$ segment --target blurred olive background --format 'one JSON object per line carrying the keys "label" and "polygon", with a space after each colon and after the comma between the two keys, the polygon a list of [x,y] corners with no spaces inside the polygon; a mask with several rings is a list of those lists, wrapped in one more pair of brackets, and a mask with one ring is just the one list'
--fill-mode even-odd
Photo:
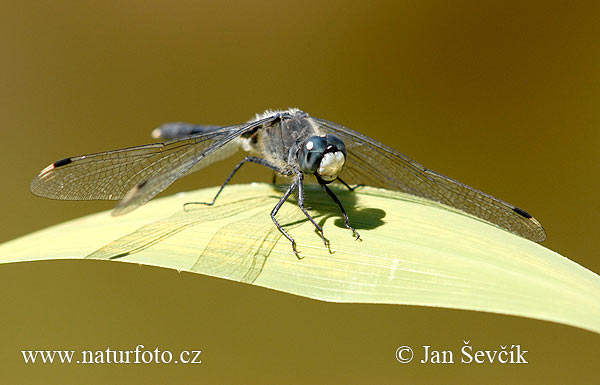
{"label": "blurred olive background", "polygon": [[[263,109],[296,106],[316,116],[339,122],[388,144],[433,169],[524,208],[542,222],[549,236],[543,244],[593,271],[600,272],[600,260],[597,255],[600,172],[597,150],[600,139],[600,3],[593,1],[566,2],[374,1],[355,3],[340,1],[176,1],[24,1],[3,1],[0,5],[0,108],[3,174],[1,242],[66,220],[113,207],[114,202],[56,202],[35,197],[28,192],[31,179],[45,166],[64,157],[147,143],[153,128],[170,121],[224,124],[240,123]],[[467,383],[597,383],[598,334],[541,321],[483,313],[405,306],[328,304],[237,283],[197,275],[135,265],[90,261],[57,261],[0,266],[2,384],[59,383]],[[24,365],[21,349],[133,349],[139,344],[173,351],[203,349],[202,365]],[[529,365],[400,365],[393,356],[398,345],[429,346],[458,351],[468,339],[475,348],[498,349],[500,345],[521,344],[528,352]],[[220,185],[239,157],[175,183],[166,193]],[[270,172],[251,165],[236,176],[235,182],[270,181]]]}

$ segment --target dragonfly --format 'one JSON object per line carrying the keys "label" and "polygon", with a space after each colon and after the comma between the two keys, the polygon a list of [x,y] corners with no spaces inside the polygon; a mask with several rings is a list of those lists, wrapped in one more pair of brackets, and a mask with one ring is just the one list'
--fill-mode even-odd
{"label": "dragonfly", "polygon": [[272,169],[276,175],[287,177],[291,183],[270,214],[273,223],[290,242],[295,255],[300,258],[294,238],[277,221],[276,216],[281,206],[295,191],[299,208],[316,229],[327,248],[328,244],[322,228],[305,208],[304,195],[305,178],[312,176],[338,207],[347,227],[357,240],[361,236],[351,225],[345,209],[329,185],[336,181],[352,191],[365,185],[403,192],[438,202],[475,216],[529,240],[540,242],[546,238],[545,230],[540,223],[524,210],[429,169],[380,142],[340,124],[314,117],[296,108],[285,110],[267,110],[245,123],[228,126],[199,125],[184,123],[168,123],[154,130],[151,135],[163,142],[67,158],[55,162],[42,170],[31,183],[31,191],[37,196],[62,200],[120,200],[112,212],[113,216],[125,214],[146,203],[178,179],[234,154],[241,149],[247,152],[247,156],[235,166],[212,200],[205,203],[212,206],[234,175],[245,163],[255,163]]}

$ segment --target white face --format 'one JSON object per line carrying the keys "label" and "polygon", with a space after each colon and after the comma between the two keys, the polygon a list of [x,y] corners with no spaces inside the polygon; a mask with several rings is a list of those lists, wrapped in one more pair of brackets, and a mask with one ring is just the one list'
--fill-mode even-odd
{"label": "white face", "polygon": [[344,154],[340,151],[325,153],[320,163],[319,167],[317,171],[318,175],[325,181],[332,181],[336,179],[339,173],[340,173],[345,162],[345,158]]}

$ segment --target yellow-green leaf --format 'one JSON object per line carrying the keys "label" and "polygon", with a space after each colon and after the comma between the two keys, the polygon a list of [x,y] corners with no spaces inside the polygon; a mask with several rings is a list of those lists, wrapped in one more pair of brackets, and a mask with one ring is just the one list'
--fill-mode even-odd
{"label": "yellow-green leaf", "polygon": [[146,264],[226,278],[325,301],[405,304],[474,310],[516,315],[558,322],[600,332],[600,280],[597,275],[543,246],[519,237],[478,219],[447,207],[406,194],[365,187],[352,192],[335,189],[346,208],[352,225],[361,233],[361,240],[356,241],[341,219],[338,208],[323,192],[307,187],[306,206],[323,229],[330,244],[329,250],[293,200],[283,205],[276,218],[296,240],[302,260],[295,257],[289,241],[273,225],[269,214],[283,193],[267,184],[229,186],[214,206],[190,205],[183,209],[184,202],[209,201],[217,190],[212,188],[155,200],[124,217],[111,217],[108,211],[61,224],[0,245],[0,263],[55,259],[74,259],[89,258]]}

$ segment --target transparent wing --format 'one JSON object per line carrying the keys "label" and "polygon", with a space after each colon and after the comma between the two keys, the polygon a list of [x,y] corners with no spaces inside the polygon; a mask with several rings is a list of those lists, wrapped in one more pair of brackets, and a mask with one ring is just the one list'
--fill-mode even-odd
{"label": "transparent wing", "polygon": [[117,206],[113,214],[117,215],[126,213],[145,203],[180,177],[233,153],[236,149],[231,140],[270,121],[272,117],[247,124],[219,128],[212,131],[173,141],[140,146],[64,159],[56,162],[46,168],[32,181],[31,190],[36,195],[53,199],[72,200],[114,200],[123,199]]}
{"label": "transparent wing", "polygon": [[[166,123],[152,131],[152,137],[156,139],[169,140],[178,140],[190,137],[191,136],[198,136],[211,133],[221,129],[224,126],[209,125],[202,125],[179,122],[173,123]],[[217,151],[207,156],[193,166],[186,174],[190,174],[199,170],[218,160],[222,160],[234,154],[238,150],[239,146],[234,140],[222,146],[218,151]]]}
{"label": "transparent wing", "polygon": [[348,157],[340,177],[349,184],[364,184],[388,189],[401,191],[442,203],[476,216],[523,237],[538,242],[542,241],[547,237],[541,224],[524,210],[428,169],[393,149],[371,138],[336,123],[316,118],[312,118],[323,132],[335,134],[343,140],[347,149]]}

